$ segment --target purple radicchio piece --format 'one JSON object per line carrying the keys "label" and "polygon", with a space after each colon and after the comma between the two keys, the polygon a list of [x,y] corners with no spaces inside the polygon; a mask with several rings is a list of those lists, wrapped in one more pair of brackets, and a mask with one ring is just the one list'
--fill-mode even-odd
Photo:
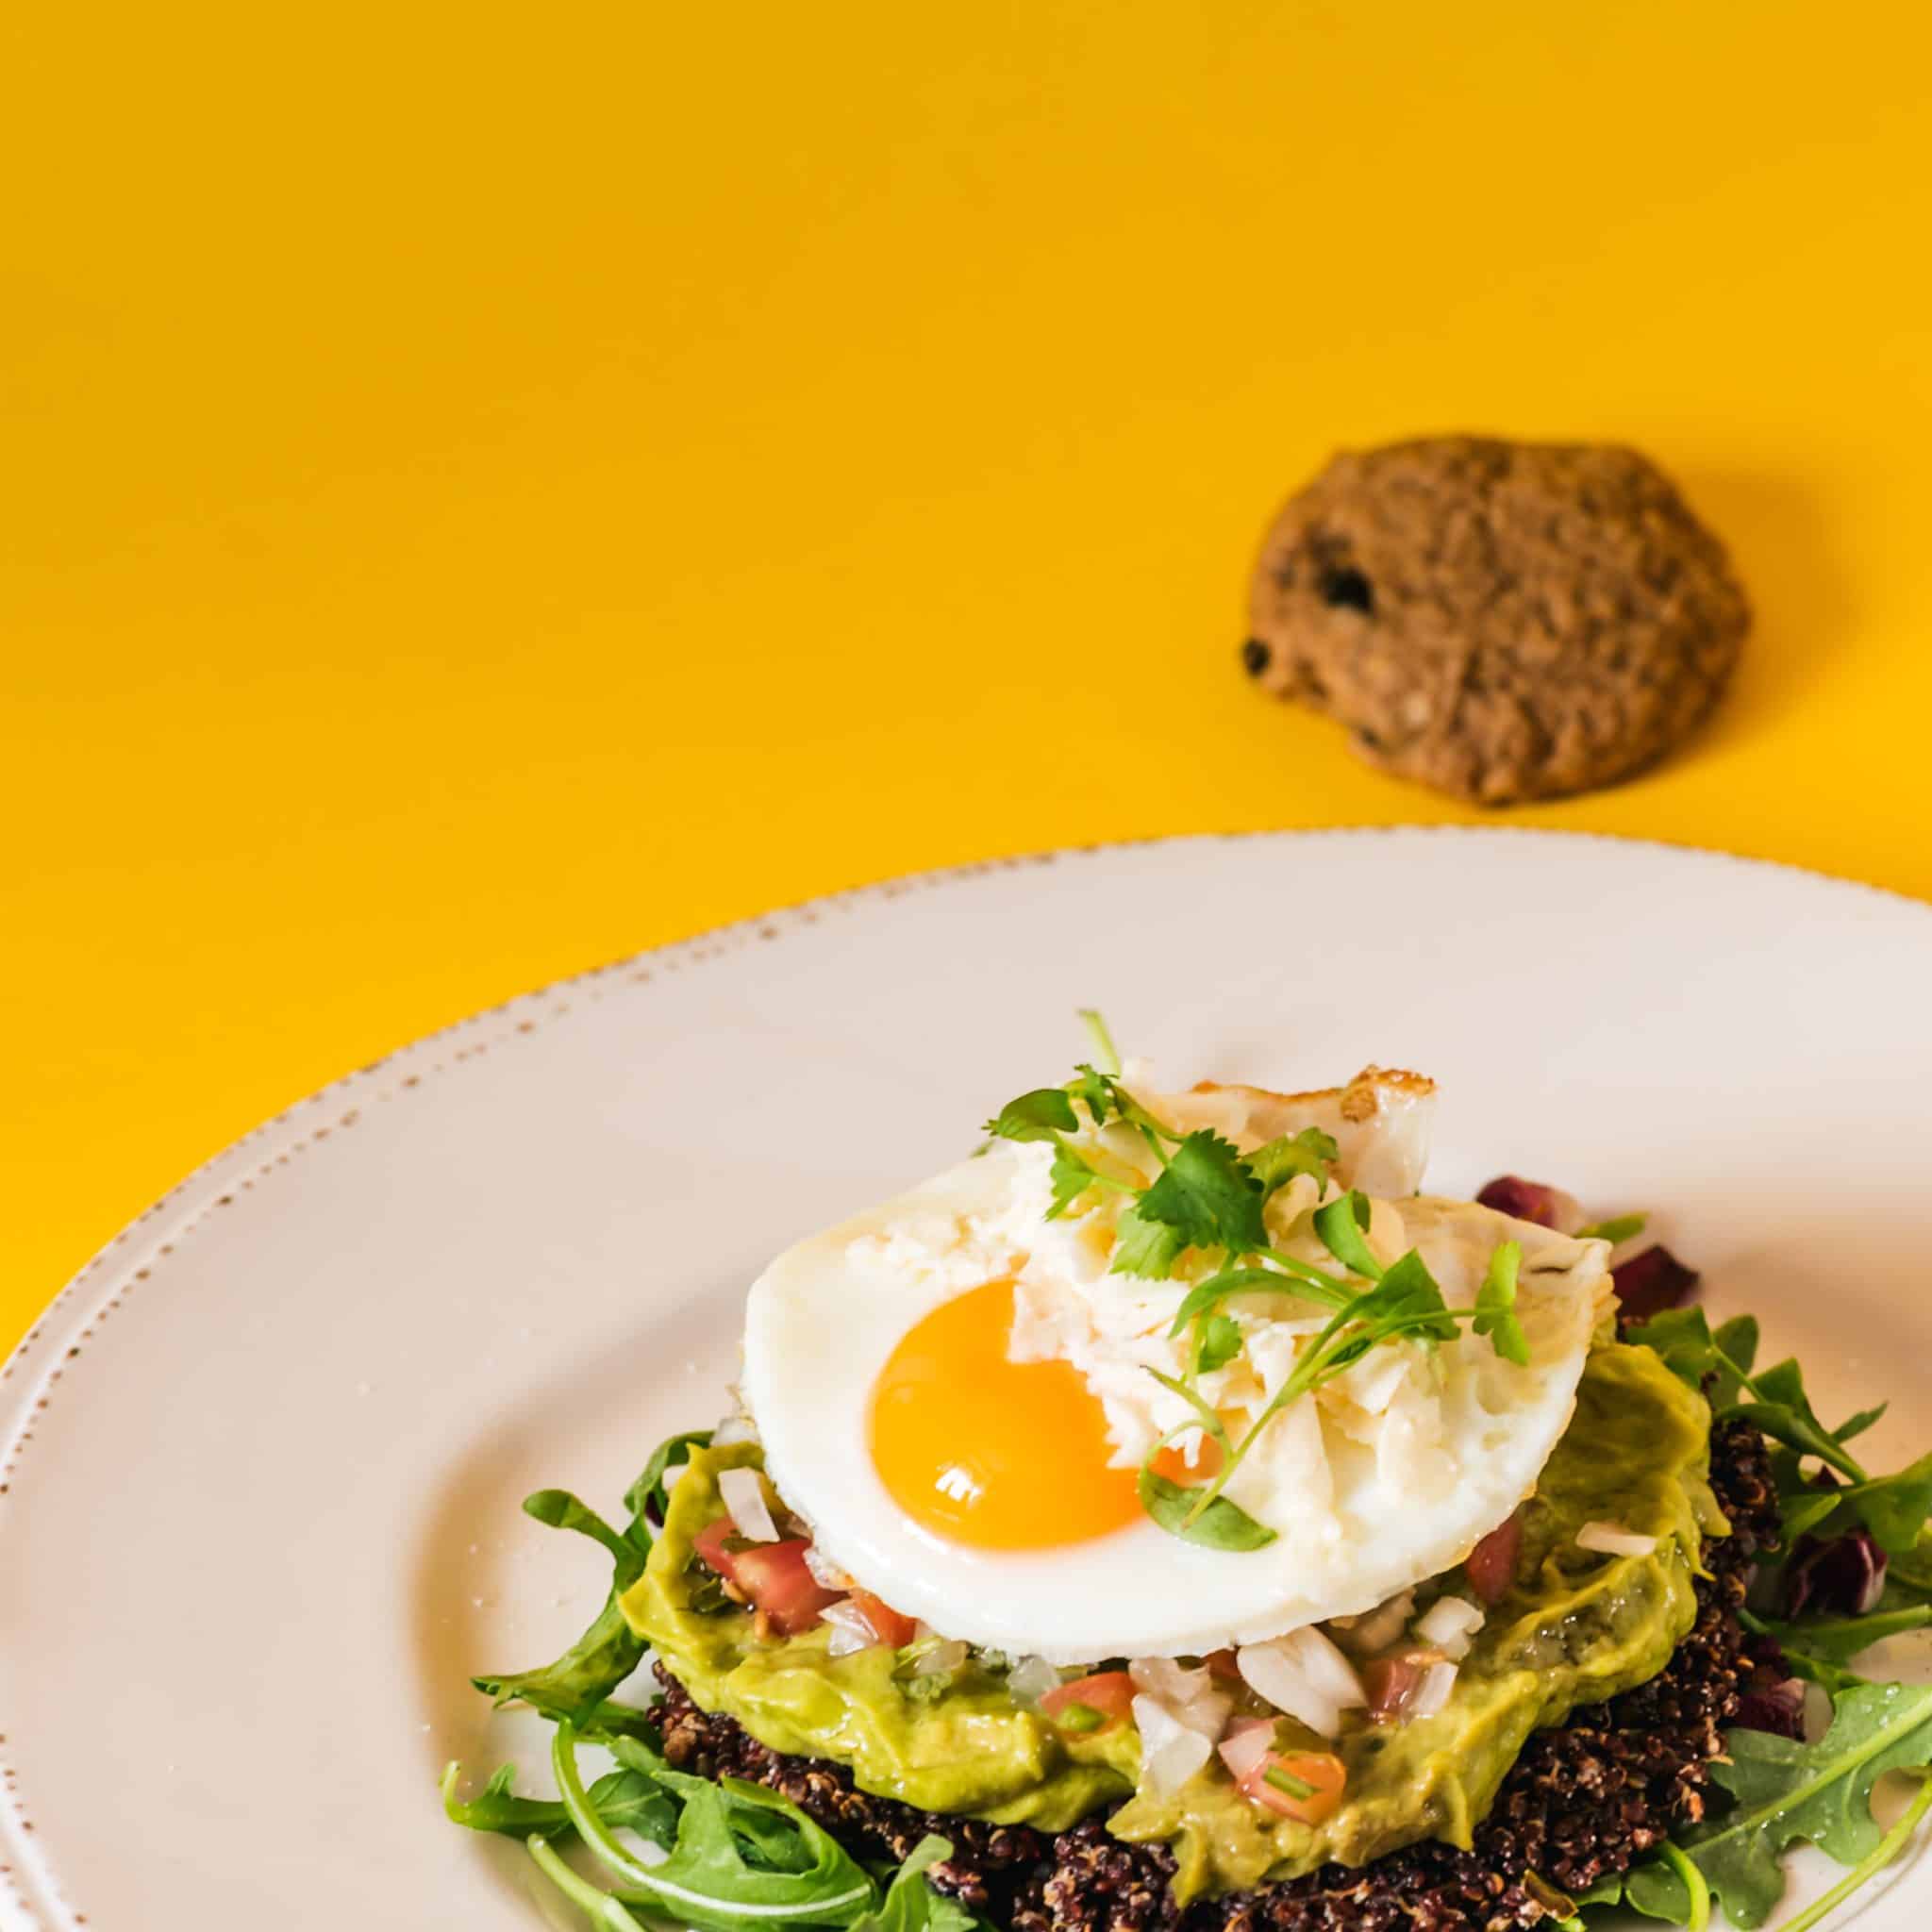
{"label": "purple radicchio piece", "polygon": [[1512,1217],[1573,1235],[1584,1225],[1584,1216],[1576,1199],[1560,1190],[1514,1175],[1501,1175],[1487,1183],[1475,1197],[1478,1204]]}
{"label": "purple radicchio piece", "polygon": [[1732,1724],[1737,1727],[1766,1732],[1799,1742],[1804,1741],[1806,1695],[1804,1683],[1791,1674],[1781,1646],[1770,1635],[1757,1635],[1747,1640],[1744,1655],[1752,1669],[1740,1687],[1740,1699]]}
{"label": "purple radicchio piece", "polygon": [[1613,1268],[1613,1278],[1624,1320],[1634,1323],[1647,1322],[1667,1309],[1680,1307],[1692,1296],[1701,1279],[1697,1272],[1687,1267],[1661,1244],[1654,1244]]}
{"label": "purple radicchio piece", "polygon": [[1825,1541],[1807,1536],[1799,1540],[1785,1574],[1787,1615],[1793,1617],[1807,1614],[1866,1616],[1876,1607],[1884,1589],[1889,1557],[1863,1525]]}

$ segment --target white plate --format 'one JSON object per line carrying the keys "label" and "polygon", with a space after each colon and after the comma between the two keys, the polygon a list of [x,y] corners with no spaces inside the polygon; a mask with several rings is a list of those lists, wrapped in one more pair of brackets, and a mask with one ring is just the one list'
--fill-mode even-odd
{"label": "white plate", "polygon": [[[517,1848],[446,1826],[434,1790],[446,1757],[487,1769],[520,1740],[465,1687],[468,1673],[543,1661],[589,1619],[607,1574],[597,1551],[519,1515],[525,1491],[558,1482],[610,1505],[660,1435],[720,1412],[741,1287],[779,1245],[957,1158],[992,1106],[1072,1062],[1076,1004],[1101,1003],[1124,1041],[1175,1073],[1317,1085],[1374,1060],[1429,1071],[1445,1085],[1435,1181],[1457,1189],[1503,1168],[1560,1181],[1607,1209],[1651,1206],[1662,1236],[1705,1269],[1714,1304],[1760,1310],[1775,1344],[1803,1352],[1828,1408],[1894,1397],[1874,1457],[1902,1459],[1931,1437],[1932,1300],[1924,1284],[1932,1243],[1932,916],[1907,901],[1763,865],[1635,844],[1524,834],[1401,832],[1189,841],[974,868],[824,900],[529,995],[350,1076],[223,1154],[129,1229],[64,1293],[0,1382],[0,1924],[107,1932],[531,1926],[546,1921]],[[1907,1932],[1932,1917],[1932,1867],[1868,1894],[1871,1932]]]}

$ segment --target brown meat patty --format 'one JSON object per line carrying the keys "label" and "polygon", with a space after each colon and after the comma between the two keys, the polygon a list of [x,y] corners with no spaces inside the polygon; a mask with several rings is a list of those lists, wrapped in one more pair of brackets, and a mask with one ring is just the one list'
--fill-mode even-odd
{"label": "brown meat patty", "polygon": [[1016,1932],[1479,1932],[1535,1926],[1553,1914],[1549,1887],[1574,1893],[1626,1869],[1676,1829],[1703,1816],[1707,1770],[1751,1672],[1737,1614],[1756,1553],[1775,1543],[1780,1520],[1761,1437],[1735,1422],[1713,1430],[1711,1479],[1732,1533],[1706,1544],[1696,1623],[1657,1678],[1534,1736],[1507,1774],[1469,1852],[1430,1840],[1356,1869],[1331,1864],[1306,1877],[1176,1907],[1167,1885],[1174,1864],[1164,1847],[1128,1844],[1111,1837],[1097,1817],[1059,1835],[937,1814],[857,1790],[843,1766],[770,1752],[728,1717],[702,1712],[661,1664],[663,1746],[672,1764],[708,1775],[733,1775],[765,1785],[791,1800],[862,1857],[902,1859],[929,1832],[951,1839],[954,1856],[926,1873],[932,1884]]}

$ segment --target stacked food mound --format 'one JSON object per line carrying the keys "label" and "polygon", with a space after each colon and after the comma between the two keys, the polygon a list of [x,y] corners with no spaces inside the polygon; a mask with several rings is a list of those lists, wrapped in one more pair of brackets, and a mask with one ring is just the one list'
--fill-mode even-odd
{"label": "stacked food mound", "polygon": [[[514,1797],[506,1772],[453,1816],[517,1835],[600,1925],[633,1924],[626,1907],[695,1924],[1084,1927],[1464,1928],[1573,1923],[1584,1903],[1624,1893],[1698,1923],[1710,1892],[1692,1846],[1727,1800],[1709,1781],[1728,1727],[1758,1711],[1765,1743],[1800,1753],[1803,1686],[1744,1595],[1778,1534],[1778,1500],[1744,1334],[1657,1309],[1695,1280],[1657,1248],[1633,1257],[1650,1325],[1619,1335],[1616,1259],[1639,1222],[1585,1227],[1567,1198],[1509,1182],[1471,1202],[1419,1192],[1435,1092],[1424,1078],[1370,1069],[1344,1088],[1292,1095],[1220,1085],[1163,1094],[1099,1032],[1093,1063],[1002,1108],[978,1153],[928,1182],[780,1256],[749,1291],[740,1411],[715,1431],[675,1437],[635,1487],[624,1532],[556,1491],[526,1507],[607,1542],[618,1570],[604,1617],[558,1665],[483,1686],[557,1721],[557,1801]],[[558,1849],[580,1836],[620,1882],[615,1895],[589,1884]],[[641,1662],[656,1673],[652,1703],[611,1696]],[[607,1746],[613,1768],[587,1789],[577,1744]]]}

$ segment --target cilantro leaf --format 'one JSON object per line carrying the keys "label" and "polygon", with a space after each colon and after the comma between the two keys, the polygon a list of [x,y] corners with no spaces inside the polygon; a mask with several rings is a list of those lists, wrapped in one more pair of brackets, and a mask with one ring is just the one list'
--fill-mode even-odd
{"label": "cilantro leaf", "polygon": [[1527,1366],[1531,1358],[1527,1340],[1515,1311],[1522,1250],[1519,1242],[1506,1241],[1492,1252],[1484,1280],[1478,1291],[1474,1330],[1479,1336],[1491,1336],[1496,1354],[1518,1366]]}
{"label": "cilantro leaf", "polygon": [[1031,1091],[1008,1103],[993,1119],[985,1124],[984,1131],[996,1138],[1024,1142],[1051,1140],[1058,1133],[1073,1133],[1079,1125],[1066,1090],[1056,1087]]}
{"label": "cilantro leaf", "polygon": [[1141,1202],[1123,1211],[1116,1227],[1116,1247],[1109,1272],[1155,1279],[1166,1279],[1188,1242],[1181,1231],[1161,1222],[1143,1217]]}
{"label": "cilantro leaf", "polygon": [[1356,1296],[1347,1285],[1289,1257],[1277,1254],[1272,1257],[1280,1269],[1255,1267],[1225,1269],[1194,1285],[1184,1299],[1169,1330],[1170,1337],[1179,1336],[1195,1317],[1213,1311],[1236,1294],[1253,1292],[1299,1295],[1332,1307],[1345,1307]]}
{"label": "cilantro leaf", "polygon": [[1176,1484],[1143,1466],[1137,1484],[1143,1510],[1161,1527],[1176,1537],[1208,1548],[1241,1552],[1261,1548],[1275,1541],[1277,1532],[1258,1523],[1224,1495],[1215,1495],[1201,1507],[1202,1491]]}
{"label": "cilantro leaf", "polygon": [[1340,1152],[1335,1139],[1317,1127],[1307,1127],[1294,1135],[1276,1138],[1243,1158],[1245,1166],[1261,1187],[1264,1201],[1298,1175],[1307,1174],[1324,1185]]}
{"label": "cilantro leaf", "polygon": [[1195,1351],[1195,1370],[1197,1374],[1209,1374],[1224,1367],[1240,1354],[1244,1343],[1240,1325],[1228,1315],[1217,1313],[1208,1317],[1202,1325]]}
{"label": "cilantro leaf", "polygon": [[1380,1279],[1384,1270],[1368,1246],[1363,1232],[1369,1224],[1370,1208],[1367,1197],[1356,1190],[1319,1208],[1312,1218],[1315,1231],[1333,1257],[1351,1272],[1372,1281]]}
{"label": "cilantro leaf", "polygon": [[1085,1193],[1107,1181],[1083,1157],[1063,1141],[1057,1141],[1055,1157],[1050,1169],[1053,1199],[1044,1218],[1050,1221],[1059,1218]]}
{"label": "cilantro leaf", "polygon": [[1141,1197],[1136,1210],[1142,1220],[1164,1224],[1181,1234],[1184,1245],[1227,1249],[1232,1256],[1267,1249],[1269,1244],[1259,1188],[1243,1165],[1235,1145],[1208,1128],[1190,1133],[1179,1142],[1159,1176]]}
{"label": "cilantro leaf", "polygon": [[1458,1332],[1455,1318],[1449,1313],[1441,1290],[1419,1252],[1411,1247],[1383,1273],[1375,1287],[1361,1295],[1343,1312],[1346,1319],[1368,1324],[1371,1331],[1364,1339],[1370,1345],[1381,1338],[1376,1332],[1411,1334],[1425,1341],[1454,1341]]}
{"label": "cilantro leaf", "polygon": [[1885,1837],[1872,1813],[1872,1788],[1886,1771],[1923,1766],[1932,1755],[1932,1686],[1857,1685],[1835,1696],[1833,1724],[1819,1741],[1806,1745],[1762,1732],[1736,1728],[1727,1734],[1728,1758],[1714,1760],[1711,1774],[1736,1801],[1724,1814],[1683,1835],[1677,1841],[1720,1897],[1732,1923],[1747,1931],[1765,1923],[1785,1893],[1782,1856],[1792,1843],[1808,1840],[1842,1864],[1857,1865],[1875,1854]]}

